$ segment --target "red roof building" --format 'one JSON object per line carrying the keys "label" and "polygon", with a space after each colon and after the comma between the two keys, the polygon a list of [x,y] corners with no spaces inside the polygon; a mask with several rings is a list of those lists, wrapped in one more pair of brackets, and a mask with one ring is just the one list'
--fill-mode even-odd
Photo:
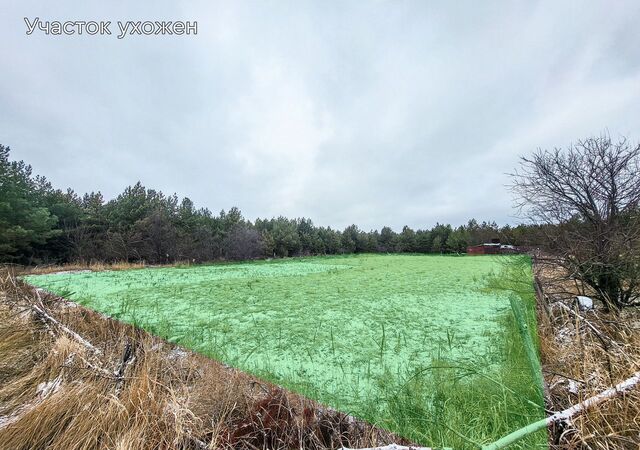
{"label": "red roof building", "polygon": [[502,244],[497,239],[493,239],[491,243],[484,243],[479,245],[469,246],[467,248],[467,254],[472,255],[501,254],[507,254],[522,253],[522,249],[512,245]]}

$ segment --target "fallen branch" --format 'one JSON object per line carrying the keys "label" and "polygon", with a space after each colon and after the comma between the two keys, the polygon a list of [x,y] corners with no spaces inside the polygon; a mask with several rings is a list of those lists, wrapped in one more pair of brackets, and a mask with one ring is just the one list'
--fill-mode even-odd
{"label": "fallen branch", "polygon": [[86,348],[95,354],[99,355],[103,352],[94,346],[92,344],[77,333],[67,327],[46,312],[39,293],[38,290],[35,290],[39,305],[29,302],[29,307],[37,313],[42,320],[49,322],[81,344]]}
{"label": "fallen branch", "polygon": [[640,372],[636,372],[633,376],[619,384],[562,411],[554,414],[546,418],[515,431],[493,443],[482,447],[482,450],[496,450],[504,448],[537,431],[548,427],[556,423],[567,422],[576,416],[588,409],[621,395],[630,390],[640,383]]}

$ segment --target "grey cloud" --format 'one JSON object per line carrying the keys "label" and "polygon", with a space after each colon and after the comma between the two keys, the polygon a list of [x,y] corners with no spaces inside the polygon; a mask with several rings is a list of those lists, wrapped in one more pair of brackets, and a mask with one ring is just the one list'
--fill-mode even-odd
{"label": "grey cloud", "polygon": [[[139,179],[147,186],[188,197],[214,211],[236,205],[250,218],[279,215],[311,217],[316,223],[340,228],[354,222],[367,230],[385,225],[427,227],[438,221],[459,224],[471,217],[515,223],[506,177],[521,155],[540,147],[562,146],[604,129],[636,139],[640,107],[640,6],[635,2],[379,2],[147,2],[104,4],[90,1],[79,5],[29,1],[0,5],[0,57],[0,141],[60,187],[70,186],[80,192],[100,190],[109,198]],[[198,20],[200,33],[194,37],[56,37],[25,34],[23,16],[54,20],[77,19],[113,20],[140,20]]]}

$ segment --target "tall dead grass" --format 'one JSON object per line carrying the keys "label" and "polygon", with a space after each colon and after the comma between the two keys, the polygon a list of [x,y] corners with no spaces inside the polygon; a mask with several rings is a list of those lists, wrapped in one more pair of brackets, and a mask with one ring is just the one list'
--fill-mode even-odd
{"label": "tall dead grass", "polygon": [[[93,271],[116,270],[123,270],[138,269],[154,266],[149,266],[144,262],[132,262],[118,261],[110,263],[92,261],[92,262],[81,262],[76,262],[61,264],[38,265],[33,267],[21,266],[15,266],[12,270],[16,273],[42,274],[46,274],[58,272],[68,272],[88,270]],[[176,263],[168,266],[188,264],[189,263]]]}
{"label": "tall dead grass", "polygon": [[[589,294],[580,285],[550,264],[536,264],[536,275],[542,289],[539,293],[538,320],[542,362],[547,394],[547,407],[552,410],[559,411],[590,397],[626,379],[640,369],[640,311],[636,308],[627,308],[618,314],[614,312],[606,313],[600,308],[581,312],[572,301],[574,295]],[[551,430],[551,449],[640,449],[640,392],[636,388],[624,396],[607,402],[579,416],[569,424]]]}
{"label": "tall dead grass", "polygon": [[407,443],[397,436],[219,363],[177,347],[136,329],[47,294],[41,294],[42,305],[57,320],[89,341],[101,351],[96,353],[36,313],[30,306],[39,301],[33,289],[20,283],[10,271],[4,270],[0,276],[0,448],[16,450],[38,449],[59,450],[92,449],[144,450],[149,449],[205,449],[236,448],[241,449],[369,447],[392,442]]}

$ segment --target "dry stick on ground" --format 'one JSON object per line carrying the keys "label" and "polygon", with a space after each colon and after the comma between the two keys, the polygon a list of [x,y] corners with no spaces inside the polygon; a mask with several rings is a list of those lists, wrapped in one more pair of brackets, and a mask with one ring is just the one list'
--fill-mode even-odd
{"label": "dry stick on ground", "polygon": [[482,450],[496,450],[504,448],[514,443],[528,435],[539,430],[546,428],[556,423],[567,422],[576,416],[591,408],[625,393],[640,384],[640,372],[636,372],[633,376],[611,388],[553,415],[515,431],[508,435],[493,443],[483,447]]}
{"label": "dry stick on ground", "polygon": [[37,315],[45,321],[51,323],[95,354],[99,355],[103,352],[94,346],[88,341],[78,334],[64,325],[46,312],[39,293],[36,288],[35,292],[38,299],[38,304],[29,303],[29,307],[35,311]]}
{"label": "dry stick on ground", "polygon": [[[46,312],[46,310],[38,289],[33,287],[32,290],[35,294],[37,298],[37,304],[28,299],[27,299],[27,306],[35,312],[36,314],[43,322],[52,324],[66,334],[70,336],[89,350],[96,355],[101,355],[102,351],[93,345],[77,333],[70,329]],[[10,282],[13,287],[17,288],[16,280],[9,272],[4,282]]]}
{"label": "dry stick on ground", "polygon": [[[87,340],[77,333],[61,323],[47,312],[38,289],[36,288],[32,289],[36,296],[38,302],[33,302],[27,299],[27,306],[36,313],[37,317],[46,323],[52,324],[96,355],[102,355],[102,351],[96,347]],[[117,381],[117,392],[121,389],[125,376],[124,376],[126,368],[135,362],[135,347],[127,340],[120,363],[117,369],[112,374],[106,370],[94,365],[82,358],[83,362],[91,369]],[[7,279],[13,281],[11,277]]]}
{"label": "dry stick on ground", "polygon": [[[125,371],[127,367],[135,363],[135,347],[127,340],[120,363],[117,369],[111,374],[107,371],[90,363],[83,358],[81,358],[88,367],[107,376],[116,380],[116,392],[120,391],[125,378]],[[46,312],[39,291],[34,288],[38,301],[38,305],[31,303],[28,304],[36,313],[42,319],[52,323],[61,330],[72,337],[85,347],[97,355],[102,355],[101,351],[84,338],[58,321]]]}
{"label": "dry stick on ground", "polygon": [[[28,302],[29,307],[34,311],[41,320],[51,323],[96,355],[102,355],[101,350],[96,347],[87,340],[74,331],[64,325],[52,316],[46,312],[45,307],[38,289],[34,289],[38,301],[38,305],[32,302]],[[135,362],[135,350],[130,341],[127,340],[120,363],[117,369],[112,373],[102,368],[98,367],[81,357],[80,358],[89,368],[107,377],[116,380],[116,391],[120,391],[125,378],[125,372],[126,368]]]}

